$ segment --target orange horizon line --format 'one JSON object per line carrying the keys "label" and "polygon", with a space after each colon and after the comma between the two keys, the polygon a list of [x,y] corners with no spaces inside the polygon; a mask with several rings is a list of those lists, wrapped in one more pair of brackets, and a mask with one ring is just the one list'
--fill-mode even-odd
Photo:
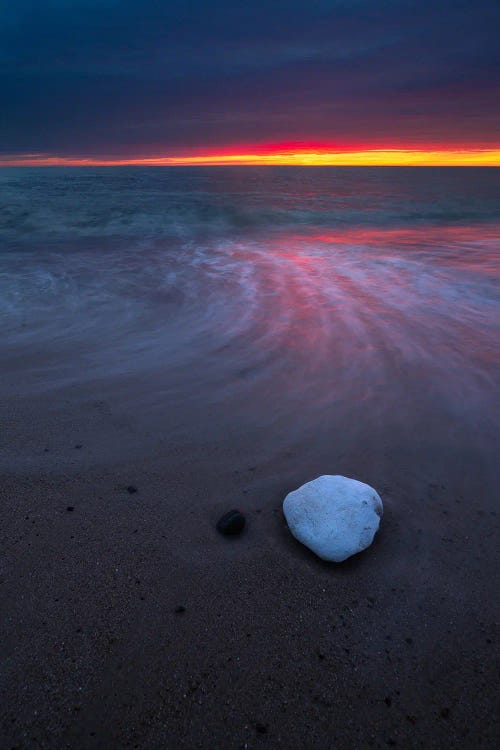
{"label": "orange horizon line", "polygon": [[441,166],[500,166],[500,148],[465,148],[443,149],[381,148],[342,151],[311,149],[292,150],[261,153],[210,153],[191,155],[110,158],[94,157],[67,157],[41,153],[0,156],[0,166],[65,166],[69,167],[102,166],[224,166],[232,165],[249,166]]}

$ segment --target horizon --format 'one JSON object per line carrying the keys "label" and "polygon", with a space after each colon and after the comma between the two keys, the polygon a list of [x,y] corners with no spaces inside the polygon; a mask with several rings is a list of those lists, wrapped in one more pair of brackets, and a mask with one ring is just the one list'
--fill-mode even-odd
{"label": "horizon", "polygon": [[161,156],[108,158],[102,157],[77,157],[42,154],[17,155],[13,157],[0,157],[0,167],[122,167],[127,166],[148,167],[254,166],[331,167],[500,167],[500,149],[454,149],[444,150],[386,149],[366,149],[358,151],[335,151],[307,150],[285,151],[246,151],[239,153],[227,152]]}

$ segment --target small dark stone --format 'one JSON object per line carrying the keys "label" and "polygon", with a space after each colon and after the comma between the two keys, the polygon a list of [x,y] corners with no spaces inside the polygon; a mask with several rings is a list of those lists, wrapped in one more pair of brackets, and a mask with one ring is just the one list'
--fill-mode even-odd
{"label": "small dark stone", "polygon": [[256,724],[256,728],[257,732],[263,734],[267,732],[268,730],[268,724],[263,723],[261,722],[257,722]]}
{"label": "small dark stone", "polygon": [[133,494],[138,492],[138,488],[132,485],[130,485],[126,488],[129,494]]}
{"label": "small dark stone", "polygon": [[185,606],[179,605],[174,610],[176,614],[181,614],[185,612],[186,610]]}
{"label": "small dark stone", "polygon": [[77,449],[81,449],[83,447],[82,444],[78,444],[74,446],[76,450]]}
{"label": "small dark stone", "polygon": [[67,506],[67,511],[70,512],[74,511],[74,506]]}
{"label": "small dark stone", "polygon": [[388,696],[384,699],[387,706],[390,707],[392,703],[392,699]]}
{"label": "small dark stone", "polygon": [[46,453],[49,452],[49,448],[45,447],[47,448],[44,448],[44,452]]}
{"label": "small dark stone", "polygon": [[446,707],[441,710],[440,715],[443,718],[448,718],[450,713],[450,709],[447,707]]}
{"label": "small dark stone", "polygon": [[222,516],[218,521],[216,527],[219,532],[226,535],[235,535],[241,533],[245,526],[245,517],[239,510],[233,509]]}
{"label": "small dark stone", "polygon": [[408,645],[412,645],[413,643],[413,639],[409,637],[405,639],[405,640]]}

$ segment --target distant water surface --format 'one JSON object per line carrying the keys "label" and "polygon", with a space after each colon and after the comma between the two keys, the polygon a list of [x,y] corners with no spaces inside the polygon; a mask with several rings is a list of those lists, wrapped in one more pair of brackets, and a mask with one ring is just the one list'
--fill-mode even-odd
{"label": "distant water surface", "polygon": [[52,393],[69,386],[96,384],[96,391],[116,382],[134,381],[137,399],[166,410],[170,404],[208,404],[232,414],[230,405],[239,404],[234,419],[244,416],[272,429],[277,422],[293,431],[311,428],[342,413],[365,414],[370,420],[390,420],[392,415],[436,410],[459,424],[490,424],[497,406],[499,325],[500,169],[251,168],[197,169],[8,169],[0,170],[0,297],[2,397]]}

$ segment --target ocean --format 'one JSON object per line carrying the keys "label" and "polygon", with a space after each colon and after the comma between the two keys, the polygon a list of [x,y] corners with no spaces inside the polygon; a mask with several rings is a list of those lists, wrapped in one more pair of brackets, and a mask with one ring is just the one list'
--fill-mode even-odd
{"label": "ocean", "polygon": [[162,428],[167,435],[181,425],[184,410],[199,411],[201,421],[223,417],[220,423],[235,429],[252,425],[271,440],[274,448],[355,425],[364,430],[405,424],[409,433],[418,420],[431,418],[448,430],[463,429],[496,436],[495,410],[498,406],[500,170],[481,168],[367,168],[216,167],[204,168],[6,169],[0,170],[0,359],[2,363],[0,397],[5,400],[95,392],[101,398],[121,398],[129,414],[177,415]]}

